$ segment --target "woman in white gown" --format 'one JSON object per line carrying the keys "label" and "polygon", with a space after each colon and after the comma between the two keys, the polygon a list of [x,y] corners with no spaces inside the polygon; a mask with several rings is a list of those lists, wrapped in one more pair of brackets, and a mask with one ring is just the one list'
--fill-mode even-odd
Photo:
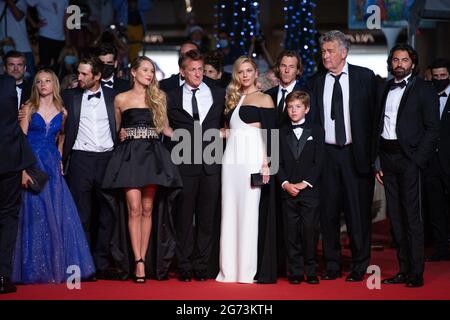
{"label": "woman in white gown", "polygon": [[[272,201],[265,201],[265,205],[261,205],[261,200],[267,200],[273,195],[269,190],[273,182],[269,182],[269,169],[268,165],[267,148],[263,135],[264,129],[272,129],[275,125],[275,114],[273,102],[271,97],[259,91],[256,86],[257,72],[255,63],[249,57],[242,57],[237,59],[233,66],[232,80],[227,90],[225,113],[229,129],[227,133],[227,143],[222,164],[222,210],[220,252],[220,271],[216,279],[221,282],[260,283],[271,283],[276,281],[275,223]],[[252,173],[263,172],[263,181],[266,185],[262,187],[252,187],[250,177]]]}

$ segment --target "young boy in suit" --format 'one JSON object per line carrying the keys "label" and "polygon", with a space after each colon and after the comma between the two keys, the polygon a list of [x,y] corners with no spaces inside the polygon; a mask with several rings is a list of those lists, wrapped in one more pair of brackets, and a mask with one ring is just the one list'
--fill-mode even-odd
{"label": "young boy in suit", "polygon": [[304,91],[292,91],[286,98],[286,105],[289,121],[280,130],[280,165],[278,176],[282,190],[282,204],[285,226],[285,231],[288,271],[288,279],[291,284],[299,284],[305,280],[304,273],[306,277],[306,282],[310,284],[318,284],[319,280],[316,274],[316,244],[319,215],[318,211],[319,201],[319,181],[324,155],[324,131],[319,125],[305,123],[305,115],[310,111],[310,96]]}

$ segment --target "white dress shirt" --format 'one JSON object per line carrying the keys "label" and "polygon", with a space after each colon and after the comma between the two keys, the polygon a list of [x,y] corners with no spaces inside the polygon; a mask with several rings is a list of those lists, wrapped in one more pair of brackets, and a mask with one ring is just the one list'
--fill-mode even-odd
{"label": "white dress shirt", "polygon": [[[325,142],[329,144],[336,144],[335,131],[335,121],[331,119],[331,104],[335,79],[329,71],[326,75],[325,81],[323,98],[324,114],[325,138]],[[351,123],[349,105],[349,82],[348,63],[346,62],[342,71],[342,74],[339,80],[340,85],[342,90],[343,102],[343,108],[344,120],[346,136],[346,144],[352,143],[351,127]]]}
{"label": "white dress shirt", "polygon": [[[18,103],[17,101],[18,105],[18,109],[20,109],[21,103],[21,97],[23,88],[19,88],[16,83],[16,88]],[[23,80],[22,83],[23,85]]]}
{"label": "white dress shirt", "polygon": [[[80,118],[79,128],[76,140],[73,147],[73,150],[96,152],[105,152],[113,150],[114,145],[111,132],[104,96],[101,87],[95,93],[88,90],[83,93],[82,100]],[[88,101],[88,95],[94,94],[100,91],[101,93],[100,98],[93,97]]]}
{"label": "white dress shirt", "polygon": [[[398,111],[403,94],[405,92],[406,86],[402,88],[398,87],[392,90],[390,90],[387,96],[384,115],[384,126],[383,131],[381,135],[384,139],[389,140],[396,140],[397,138],[396,130],[396,126]],[[405,80],[407,84],[411,77],[411,74],[405,78],[399,81],[395,81],[395,84]]]}
{"label": "white dress shirt", "polygon": [[185,84],[185,80],[183,80],[181,74],[179,74],[179,86],[183,86]]}
{"label": "white dress shirt", "polygon": [[[277,107],[282,97],[282,91],[283,89],[286,90],[285,97],[285,99],[287,95],[292,92],[296,84],[296,80],[295,80],[285,88],[283,88],[280,84],[278,88],[277,101]],[[286,104],[287,103],[284,103],[283,110],[284,111]]]}
{"label": "white dress shirt", "polygon": [[[114,76],[115,75],[111,76],[111,78],[107,80],[102,79],[101,82],[101,84],[112,89],[114,85]],[[110,84],[106,82],[111,82],[111,84]]]}
{"label": "white dress shirt", "polygon": [[444,109],[449,97],[450,93],[450,84],[443,92],[447,93],[445,97],[441,97],[439,98],[440,104],[440,118],[442,118],[442,116]]}
{"label": "white dress shirt", "polygon": [[[293,131],[297,139],[298,140],[299,140],[303,132],[303,128],[298,127],[298,128],[293,129]],[[291,121],[292,125],[302,124],[305,122],[305,118],[303,118],[303,119],[297,122],[292,122]],[[287,180],[283,182],[281,186],[283,190],[286,183],[290,183]],[[313,186],[308,182],[304,180],[302,182],[306,183],[310,188],[313,188]]]}
{"label": "white dress shirt", "polygon": [[[209,110],[213,103],[212,94],[210,88],[206,84],[202,82],[199,87],[195,95],[197,102],[198,107],[200,124],[203,122]],[[192,99],[193,93],[192,91],[194,88],[185,83],[183,87],[183,109],[187,112],[193,117],[192,108]]]}

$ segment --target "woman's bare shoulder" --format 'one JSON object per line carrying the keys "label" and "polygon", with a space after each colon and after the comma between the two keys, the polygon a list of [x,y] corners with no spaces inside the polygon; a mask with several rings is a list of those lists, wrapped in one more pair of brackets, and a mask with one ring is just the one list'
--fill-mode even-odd
{"label": "woman's bare shoulder", "polygon": [[271,96],[262,92],[260,92],[256,94],[258,95],[254,95],[258,98],[258,102],[257,106],[263,108],[274,108],[274,104],[272,99]]}

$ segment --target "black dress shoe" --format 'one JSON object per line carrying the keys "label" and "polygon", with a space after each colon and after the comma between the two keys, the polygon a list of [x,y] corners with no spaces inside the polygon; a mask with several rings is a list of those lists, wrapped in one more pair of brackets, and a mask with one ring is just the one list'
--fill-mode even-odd
{"label": "black dress shoe", "polygon": [[199,271],[194,271],[194,279],[197,281],[206,281],[207,279],[207,272],[206,270],[203,270]]}
{"label": "black dress shoe", "polygon": [[189,272],[182,272],[181,274],[180,272],[179,278],[178,276],[179,281],[186,282],[190,282],[192,277],[191,273]]}
{"label": "black dress shoe", "polygon": [[309,284],[319,284],[319,279],[317,275],[311,275],[306,277],[306,282]]}
{"label": "black dress shoe", "polygon": [[10,280],[9,278],[4,276],[0,276],[0,294],[2,294],[13,293],[17,291],[16,287],[14,285]]}
{"label": "black dress shoe", "polygon": [[304,276],[294,275],[290,275],[289,277],[288,275],[288,280],[290,284],[299,284],[304,281]]}
{"label": "black dress shoe", "polygon": [[398,273],[398,274],[391,278],[384,279],[382,282],[384,284],[404,284],[407,282],[407,278],[406,274],[402,273]]}
{"label": "black dress shoe", "polygon": [[336,280],[338,278],[342,277],[342,275],[341,271],[327,270],[322,276],[322,280]]}
{"label": "black dress shoe", "polygon": [[347,275],[346,280],[348,282],[358,282],[363,281],[364,276],[354,271],[352,271]]}
{"label": "black dress shoe", "polygon": [[411,275],[407,277],[409,278],[408,279],[406,283],[406,287],[411,288],[418,287],[422,287],[424,284],[423,276],[419,275]]}

